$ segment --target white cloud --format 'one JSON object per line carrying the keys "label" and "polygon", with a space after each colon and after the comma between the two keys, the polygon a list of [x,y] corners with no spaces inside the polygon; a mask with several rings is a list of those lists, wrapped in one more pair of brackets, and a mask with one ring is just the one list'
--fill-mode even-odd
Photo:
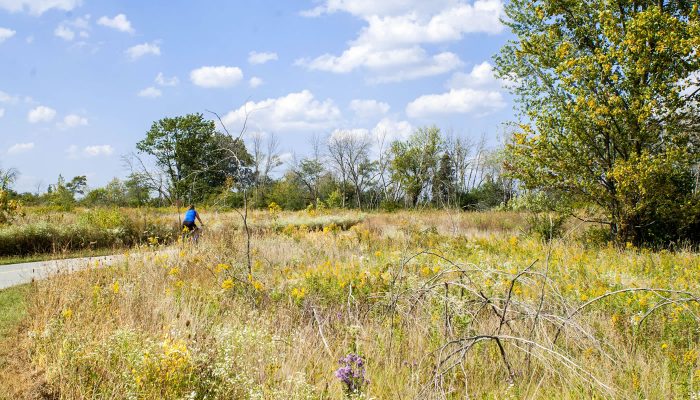
{"label": "white cloud", "polygon": [[13,104],[17,102],[18,101],[18,97],[17,96],[13,96],[7,93],[0,90],[0,103],[4,103]]}
{"label": "white cloud", "polygon": [[132,27],[130,22],[127,18],[125,14],[119,14],[112,18],[108,18],[107,16],[103,16],[98,19],[97,23],[104,26],[123,32],[130,33],[134,33],[134,29]]}
{"label": "white cloud", "polygon": [[70,114],[65,116],[62,122],[58,124],[60,129],[68,129],[83,126],[87,126],[89,123],[87,118],[74,114]]}
{"label": "white cloud", "polygon": [[141,58],[141,57],[149,54],[159,56],[161,53],[159,45],[155,42],[151,43],[145,43],[141,44],[128,48],[125,52],[126,54],[132,61]]}
{"label": "white cloud", "polygon": [[7,152],[9,154],[17,154],[29,151],[33,149],[35,145],[33,142],[29,142],[31,143],[19,143],[15,144],[8,149]]}
{"label": "white cloud", "polygon": [[479,64],[475,65],[469,73],[458,72],[453,74],[447,85],[451,89],[456,89],[480,87],[485,87],[490,86],[495,87],[500,85],[500,81],[495,78],[494,74],[493,67],[490,63],[485,61]]}
{"label": "white cloud", "polygon": [[368,118],[376,116],[385,114],[389,111],[390,107],[387,103],[383,102],[379,102],[375,100],[354,99],[350,103],[349,108],[360,118]]}
{"label": "white cloud", "polygon": [[0,43],[1,43],[8,39],[12,37],[16,34],[16,31],[6,28],[4,28],[0,27]]}
{"label": "white cloud", "polygon": [[226,114],[223,118],[223,122],[231,129],[241,126],[248,113],[248,123],[250,127],[263,131],[285,131],[318,130],[327,129],[334,125],[341,118],[341,112],[330,98],[322,101],[315,99],[314,95],[308,90],[289,94],[278,98],[271,98],[257,102],[248,102],[243,106]]}
{"label": "white cloud", "polygon": [[0,108],[0,118],[3,118],[5,114],[5,110],[4,108]]}
{"label": "white cloud", "polygon": [[251,64],[262,64],[266,63],[270,61],[278,60],[278,55],[273,52],[262,52],[250,51],[248,58],[248,62]]}
{"label": "white cloud", "polygon": [[83,38],[89,37],[90,21],[91,16],[89,14],[81,17],[78,17],[72,20],[66,20],[61,22],[54,31],[54,35],[67,41],[72,41],[76,36],[76,31],[78,31],[77,35]]}
{"label": "white cloud", "polygon": [[164,76],[163,72],[159,72],[155,79],[155,83],[156,83],[161,86],[176,86],[179,84],[179,80],[176,76],[169,78]]}
{"label": "white cloud", "polygon": [[374,15],[398,15],[405,14],[412,11],[421,13],[432,12],[436,12],[443,8],[456,2],[455,0],[433,0],[429,1],[421,0],[385,0],[381,1],[371,0],[327,0],[324,4],[311,10],[302,12],[302,15],[310,17],[316,17],[327,13],[346,12],[356,16],[363,17]]}
{"label": "white cloud", "polygon": [[63,25],[59,25],[54,31],[54,35],[58,37],[67,41],[72,41],[75,37],[75,32],[71,29]]}
{"label": "white cloud", "polygon": [[450,52],[445,52],[436,55],[416,65],[411,65],[400,68],[389,74],[382,74],[369,80],[370,82],[375,83],[400,82],[406,80],[411,80],[429,76],[439,75],[450,71],[457,68],[463,64],[459,57],[455,54]]}
{"label": "white cloud", "polygon": [[262,79],[258,77],[252,77],[249,81],[249,85],[251,88],[255,88],[258,87],[264,83]]}
{"label": "white cloud", "polygon": [[83,150],[83,155],[90,157],[94,157],[102,155],[107,156],[113,154],[114,150],[111,145],[94,145],[92,146],[86,146]]}
{"label": "white cloud", "polygon": [[29,111],[27,119],[30,123],[49,122],[54,118],[56,114],[55,110],[49,107],[43,106],[39,106]]}
{"label": "white cloud", "polygon": [[407,121],[399,121],[389,118],[382,118],[371,131],[374,137],[380,140],[383,138],[386,146],[387,144],[394,140],[408,138],[415,128]]}
{"label": "white cloud", "polygon": [[161,90],[158,89],[154,87],[148,87],[144,89],[140,91],[139,90],[138,97],[156,98],[161,96],[162,94]]}
{"label": "white cloud", "polygon": [[451,89],[448,93],[423,95],[409,103],[406,108],[406,113],[409,117],[418,118],[441,114],[471,113],[475,112],[481,114],[488,113],[504,107],[505,103],[501,93],[497,91],[478,90],[466,88],[464,89]]}
{"label": "white cloud", "polygon": [[325,4],[305,14],[315,16],[339,11],[346,12],[364,19],[367,25],[360,31],[357,38],[350,42],[350,46],[339,55],[325,54],[312,59],[299,59],[295,63],[309,69],[339,73],[347,73],[357,69],[384,70],[379,76],[370,80],[374,82],[394,82],[441,74],[452,70],[463,64],[455,53],[445,52],[434,55],[429,55],[421,45],[446,43],[460,40],[468,33],[499,33],[504,29],[500,19],[503,14],[503,5],[501,0],[476,0],[470,4],[462,0],[410,1],[391,0],[380,2],[365,0],[352,1],[344,0],[327,0]]}
{"label": "white cloud", "polygon": [[0,0],[0,7],[10,12],[14,12],[27,11],[31,14],[36,16],[40,15],[49,10],[54,9],[66,11],[70,11],[82,4],[82,0]]}
{"label": "white cloud", "polygon": [[240,68],[236,67],[222,66],[205,66],[191,71],[190,78],[193,83],[198,86],[208,88],[221,88],[234,86],[236,84],[243,78],[243,74]]}

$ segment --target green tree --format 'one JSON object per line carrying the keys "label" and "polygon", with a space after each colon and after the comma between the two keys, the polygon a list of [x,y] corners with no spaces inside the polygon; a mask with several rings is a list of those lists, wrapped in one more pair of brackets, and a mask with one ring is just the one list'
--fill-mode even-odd
{"label": "green tree", "polygon": [[157,167],[167,180],[168,195],[171,201],[184,200],[189,202],[200,201],[208,195],[215,192],[225,185],[227,177],[236,175],[236,170],[242,165],[250,165],[251,159],[243,142],[218,132],[213,121],[205,120],[202,114],[198,113],[164,119],[154,122],[145,139],[137,143],[137,151],[154,156]]}
{"label": "green tree", "polygon": [[436,126],[420,128],[405,141],[397,141],[393,142],[390,149],[392,158],[390,167],[392,180],[402,186],[411,205],[416,206],[425,189],[430,187],[433,178],[438,165],[443,144],[443,140],[440,131]]}
{"label": "green tree", "polygon": [[[698,201],[691,191],[693,178],[691,168],[698,163],[698,101],[697,74],[700,64],[700,19],[697,2],[688,0],[660,1],[642,0],[513,0],[506,5],[507,23],[517,37],[501,49],[496,58],[496,74],[508,80],[520,106],[521,118],[511,144],[507,146],[506,168],[529,188],[555,190],[569,198],[599,205],[604,212],[612,234],[620,241],[631,241],[638,244],[648,240],[666,241],[678,239],[688,222],[677,219],[665,222],[665,233],[650,235],[650,230],[659,226],[658,206],[673,207],[677,216],[693,210],[686,206]],[[657,179],[645,179],[643,165],[653,165]]]}

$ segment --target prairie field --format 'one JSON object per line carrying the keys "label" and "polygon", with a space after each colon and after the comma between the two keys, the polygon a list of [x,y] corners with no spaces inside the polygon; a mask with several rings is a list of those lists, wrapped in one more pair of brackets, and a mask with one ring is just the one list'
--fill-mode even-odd
{"label": "prairie field", "polygon": [[390,213],[281,212],[275,210],[250,213],[250,253],[242,223],[235,213],[202,213],[208,224],[199,243],[151,244],[129,252],[143,254],[149,249],[162,250],[121,263],[35,282],[22,289],[24,309],[3,331],[0,341],[0,391],[9,398],[94,399],[324,399],[349,398],[386,399],[622,398],[647,399],[690,398],[700,395],[699,333],[700,259],[694,249],[653,250],[614,247],[583,233],[589,226],[568,221],[562,238],[547,242],[529,234],[527,214],[501,211],[479,212],[417,211]]}

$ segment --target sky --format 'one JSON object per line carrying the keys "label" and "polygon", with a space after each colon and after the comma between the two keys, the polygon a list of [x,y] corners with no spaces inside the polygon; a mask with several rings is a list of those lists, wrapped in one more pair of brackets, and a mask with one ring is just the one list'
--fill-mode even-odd
{"label": "sky", "polygon": [[237,132],[248,114],[247,135],[276,136],[286,159],[308,155],[312,136],[323,138],[346,129],[375,138],[403,139],[420,126],[432,125],[476,141],[481,135],[494,144],[504,132],[504,123],[514,119],[512,98],[492,74],[493,56],[512,36],[500,20],[503,16],[502,0],[288,0],[228,1],[0,0],[0,168],[17,168],[20,174],[16,190],[35,192],[56,181],[59,173],[68,178],[86,174],[89,186],[96,187],[128,174],[122,157],[132,152],[155,120],[190,113],[216,111],[230,130]]}

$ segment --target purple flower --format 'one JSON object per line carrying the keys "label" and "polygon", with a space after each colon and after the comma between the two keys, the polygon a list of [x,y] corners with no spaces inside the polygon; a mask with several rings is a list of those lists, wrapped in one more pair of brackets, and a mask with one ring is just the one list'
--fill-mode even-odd
{"label": "purple flower", "polygon": [[364,360],[358,354],[350,353],[339,360],[340,368],[335,371],[335,375],[344,385],[346,394],[353,394],[360,393],[365,386],[369,384],[369,380],[365,376]]}

